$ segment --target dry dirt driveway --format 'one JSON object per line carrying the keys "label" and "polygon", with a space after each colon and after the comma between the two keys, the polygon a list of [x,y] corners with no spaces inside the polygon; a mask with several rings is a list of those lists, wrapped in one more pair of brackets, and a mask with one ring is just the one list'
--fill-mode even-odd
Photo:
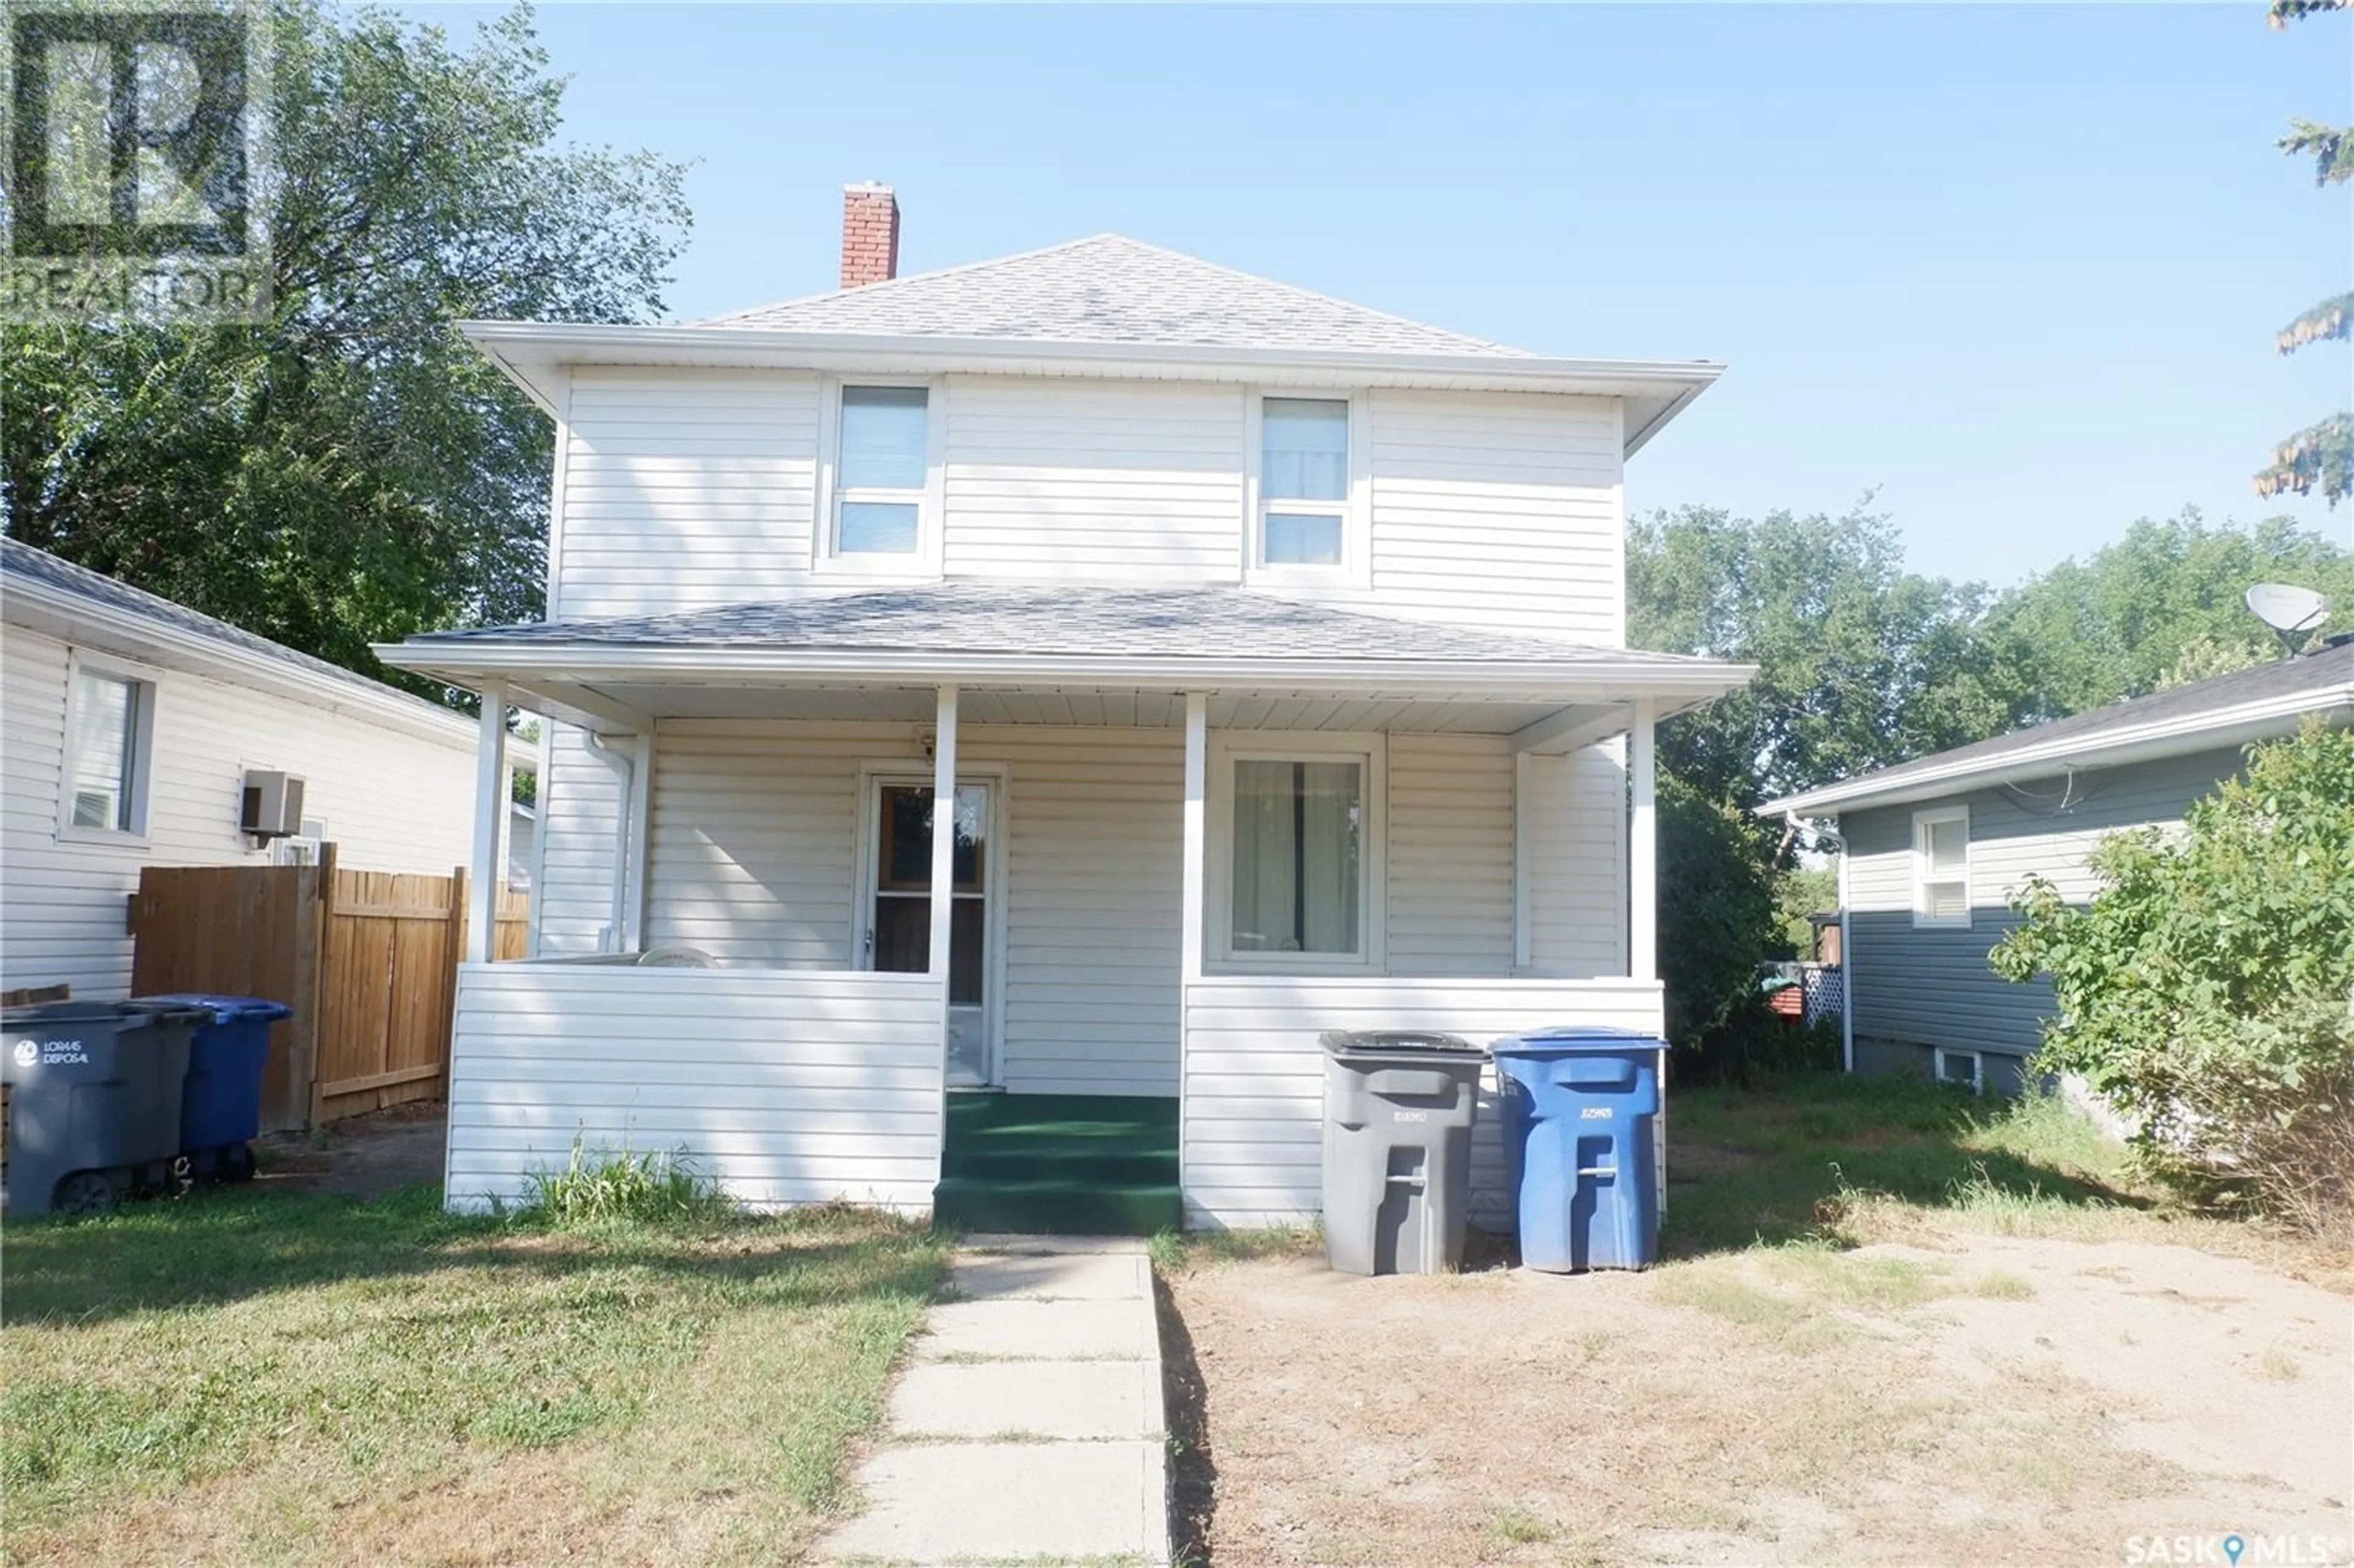
{"label": "dry dirt driveway", "polygon": [[1755,1249],[1623,1275],[1554,1277],[1504,1268],[1448,1277],[1352,1279],[1305,1258],[1204,1265],[1172,1281],[1172,1298],[1199,1369],[1205,1451],[1180,1479],[1189,1530],[1213,1564],[1557,1563],[2124,1563],[2133,1536],[2322,1535],[2345,1563],[2354,1483],[2354,1301],[2244,1261],[2170,1245],[1985,1237],[1912,1246]]}

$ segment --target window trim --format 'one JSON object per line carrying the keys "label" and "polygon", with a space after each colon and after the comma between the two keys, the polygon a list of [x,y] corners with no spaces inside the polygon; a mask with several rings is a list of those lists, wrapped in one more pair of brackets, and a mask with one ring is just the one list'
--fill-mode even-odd
{"label": "window trim", "polygon": [[[58,800],[58,839],[62,842],[143,848],[149,846],[154,758],[155,714],[160,688],[159,673],[148,666],[78,648],[69,648],[63,706]],[[133,756],[128,786],[132,828],[93,828],[76,824],[73,820],[74,780],[78,760],[74,749],[74,693],[83,674],[129,683],[133,693]]]}
{"label": "window trim", "polygon": [[[941,577],[943,557],[947,386],[945,377],[878,375],[828,376],[821,379],[816,482],[811,526],[811,567],[817,574],[893,580]],[[838,482],[842,432],[843,394],[844,387],[917,387],[927,391],[926,482],[920,491],[847,491]],[[838,549],[838,504],[844,499],[914,500],[918,506],[917,548],[910,553],[843,552]]]}
{"label": "window trim", "polygon": [[[1966,805],[1926,809],[1912,812],[1912,924],[1915,929],[1970,929],[1973,924],[1974,836],[1971,831],[1969,807]],[[1953,880],[1932,878],[1929,832],[1934,825],[1958,821],[1963,827],[1965,850],[1961,877],[1963,910],[1959,916],[1938,916],[1929,913],[1928,887]]]}
{"label": "window trim", "polygon": [[1946,1077],[1946,1069],[1947,1060],[1967,1058],[1971,1066],[1971,1073],[1967,1086],[1972,1093],[1983,1096],[1985,1088],[1984,1053],[1975,1050],[1934,1046],[1933,1051],[1933,1077],[1941,1086],[1962,1087],[1960,1081]]}
{"label": "window trim", "polygon": [[[1204,889],[1208,927],[1204,947],[1210,961],[1233,972],[1349,976],[1384,973],[1386,966],[1386,737],[1379,733],[1289,732],[1262,736],[1253,732],[1211,732],[1207,747],[1209,797]],[[1233,872],[1235,763],[1246,761],[1300,762],[1357,760],[1364,766],[1365,852],[1360,863],[1359,951],[1352,954],[1237,950],[1233,947]]]}
{"label": "window trim", "polygon": [[[1244,516],[1241,554],[1244,582],[1250,585],[1371,588],[1371,478],[1368,400],[1363,390],[1256,386],[1246,388]],[[1273,502],[1263,495],[1264,442],[1264,403],[1270,398],[1335,402],[1347,406],[1348,494],[1340,502]],[[1265,520],[1271,504],[1279,511],[1326,513],[1338,515],[1341,523],[1341,560],[1336,565],[1268,563],[1264,560]]]}

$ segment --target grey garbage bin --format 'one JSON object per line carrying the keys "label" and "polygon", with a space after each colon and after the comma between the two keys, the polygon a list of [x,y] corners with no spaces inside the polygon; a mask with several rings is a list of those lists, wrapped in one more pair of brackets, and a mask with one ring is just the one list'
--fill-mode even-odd
{"label": "grey garbage bin", "polygon": [[1485,1051],[1452,1035],[1405,1031],[1329,1031],[1319,1041],[1327,1054],[1322,1159],[1324,1218],[1330,1264],[1337,1271],[1363,1275],[1437,1272],[1460,1264],[1468,1221],[1471,1139]]}
{"label": "grey garbage bin", "polygon": [[76,1212],[109,1208],[120,1195],[169,1186],[179,1150],[183,1096],[193,1030],[212,1017],[207,1010],[183,1004],[66,1001],[8,1008],[0,1017],[0,1082],[6,1086],[4,1206],[8,1216],[18,1220],[55,1210]]}

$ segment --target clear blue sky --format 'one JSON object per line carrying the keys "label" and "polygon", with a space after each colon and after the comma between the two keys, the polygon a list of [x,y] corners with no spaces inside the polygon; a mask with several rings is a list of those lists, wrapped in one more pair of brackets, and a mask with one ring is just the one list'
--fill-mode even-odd
{"label": "clear blue sky", "polygon": [[[2008,582],[2186,505],[2243,521],[2283,509],[2345,541],[2349,510],[2260,503],[2247,482],[2274,439],[2349,404],[2354,358],[2341,344],[2276,357],[2272,332],[2354,276],[2354,191],[2317,191],[2309,166],[2273,148],[2290,116],[2354,122],[2354,16],[2326,16],[2275,34],[2253,5],[2054,7],[1571,7],[1542,10],[966,9],[551,5],[540,14],[578,138],[691,157],[695,231],[669,303],[684,319],[832,287],[842,183],[892,183],[904,208],[902,272],[960,263],[1109,230],[1542,354],[1723,359],[1730,372],[1629,468],[1629,504],[1839,511],[1875,486],[1922,571]],[[416,5],[418,16],[460,25],[464,8]]]}

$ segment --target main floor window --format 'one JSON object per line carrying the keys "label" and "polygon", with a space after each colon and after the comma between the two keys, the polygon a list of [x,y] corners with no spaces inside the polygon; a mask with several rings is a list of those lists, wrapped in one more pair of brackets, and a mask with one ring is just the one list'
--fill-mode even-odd
{"label": "main floor window", "polygon": [[152,689],[147,683],[80,667],[73,674],[69,703],[68,769],[68,823],[78,831],[137,834],[143,831],[146,726],[142,723]]}
{"label": "main floor window", "polygon": [[1914,927],[1968,927],[1972,919],[1968,872],[1970,825],[1967,806],[1918,811],[1914,814]]}
{"label": "main floor window", "polygon": [[1230,948],[1233,952],[1356,955],[1363,951],[1366,811],[1365,763],[1355,759],[1235,761]]}

